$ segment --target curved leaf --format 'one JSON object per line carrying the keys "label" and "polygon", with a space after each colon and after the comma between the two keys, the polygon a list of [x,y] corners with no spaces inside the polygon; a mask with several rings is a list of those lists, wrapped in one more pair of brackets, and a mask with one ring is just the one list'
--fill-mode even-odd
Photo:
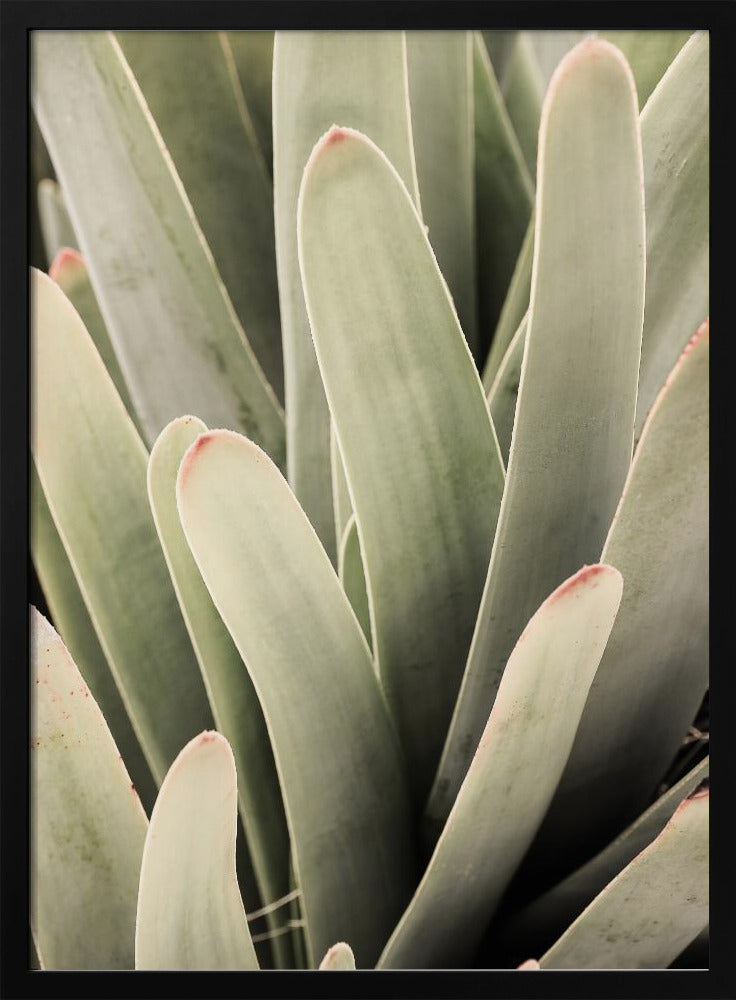
{"label": "curved leaf", "polygon": [[182,749],[164,779],[152,814],[142,857],[135,935],[136,969],[159,970],[240,970],[259,968],[238,886],[235,865],[237,817],[236,765],[227,740],[216,732],[202,732]]}
{"label": "curved leaf", "polygon": [[32,449],[40,479],[56,525],[95,628],[132,723],[155,778],[160,781],[184,742],[212,722],[200,674],[178,607],[146,497],[146,451],[79,316],[52,279],[32,269],[33,416]]}
{"label": "curved leaf", "polygon": [[410,195],[383,153],[363,134],[334,126],[317,144],[305,172],[299,204],[299,248],[304,290],[314,342],[353,501],[373,619],[374,654],[388,699],[397,719],[417,800],[427,793],[449,721],[480,600],[503,483],[503,470],[480,381],[450,298]]}
{"label": "curved leaf", "polygon": [[31,730],[31,927],[44,970],[129,969],[133,968],[136,895],[147,820],[104,718],[57,633],[34,607],[31,611],[31,687],[33,696]]}
{"label": "curved leaf", "polygon": [[709,922],[709,795],[707,779],[678,808],[659,836],[620,873],[595,899],[565,933],[540,959],[540,969],[635,969],[666,968]]}
{"label": "curved leaf", "polygon": [[337,938],[349,937],[361,967],[373,965],[412,888],[414,872],[409,800],[399,746],[378,684],[365,639],[320,542],[281,475],[264,453],[245,438],[227,431],[214,431],[200,436],[187,453],[179,471],[177,490],[180,515],[189,544],[215,603],[247,665],[266,717],[284,799],[304,917],[309,967]]}
{"label": "curved leaf", "polygon": [[[189,446],[208,428],[196,417],[182,417],[166,426],[153,447],[148,466],[148,494],[159,537],[190,638],[197,657],[216,725],[231,745],[236,763],[242,820],[260,894],[265,903],[278,899],[288,892],[289,839],[282,799],[269,737],[259,700],[245,665],[214,605],[190,550],[178,514],[176,498],[176,478],[181,461]],[[281,914],[268,914],[271,929],[281,923]],[[283,942],[275,938],[274,946],[280,948]]]}
{"label": "curved leaf", "polygon": [[339,555],[339,574],[341,583],[369,645],[371,645],[371,631],[369,602],[366,586],[359,539],[354,514],[349,519],[342,539]]}
{"label": "curved leaf", "polygon": [[623,581],[617,570],[597,564],[580,570],[549,597],[532,618],[511,655],[483,736],[418,890],[381,956],[381,968],[452,968],[469,959],[501,897],[543,817],[569,753],[585,700],[621,601]]}
{"label": "curved leaf", "polygon": [[113,35],[95,31],[45,31],[34,34],[32,98],[49,147],[104,317],[149,443],[172,418],[193,411],[211,424],[245,429],[279,461],[283,461],[283,414],[244,335],[184,190],[137,84]]}
{"label": "curved leaf", "polygon": [[273,121],[274,125],[274,191],[277,263],[284,350],[288,481],[333,562],[337,563],[330,468],[330,416],[316,359],[302,289],[297,252],[297,202],[303,170],[315,142],[336,121],[343,121],[366,132],[387,154],[406,184],[418,200],[409,108],[405,39],[402,31],[295,31],[276,33],[274,49]]}
{"label": "curved leaf", "polygon": [[430,822],[441,823],[448,814],[489,714],[506,661],[525,623],[543,598],[582,563],[597,559],[619,499],[631,459],[642,324],[644,281],[644,214],[638,118],[632,75],[621,55],[607,43],[587,38],[562,61],[548,89],[541,128],[532,296],[519,395],[505,489],[485,589],[460,694],[427,812]]}

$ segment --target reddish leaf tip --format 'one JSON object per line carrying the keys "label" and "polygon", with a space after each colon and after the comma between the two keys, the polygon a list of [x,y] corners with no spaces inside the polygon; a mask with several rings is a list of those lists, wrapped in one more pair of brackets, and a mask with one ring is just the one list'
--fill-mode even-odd
{"label": "reddish leaf tip", "polygon": [[77,250],[67,247],[60,249],[51,265],[49,272],[49,277],[54,281],[58,283],[59,279],[70,269],[77,269],[84,266],[84,260]]}
{"label": "reddish leaf tip", "polygon": [[209,431],[200,435],[193,443],[186,452],[181,464],[178,477],[180,486],[184,486],[191,471],[193,463],[206,447],[210,444],[214,437],[214,431]]}
{"label": "reddish leaf tip", "polygon": [[558,587],[550,596],[548,600],[550,604],[554,603],[581,584],[606,571],[607,567],[600,564],[584,565],[577,573],[576,573]]}

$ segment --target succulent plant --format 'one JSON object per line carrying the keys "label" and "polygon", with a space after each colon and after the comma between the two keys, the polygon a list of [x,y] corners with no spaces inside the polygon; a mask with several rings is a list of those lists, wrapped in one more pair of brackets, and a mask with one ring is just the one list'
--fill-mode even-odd
{"label": "succulent plant", "polygon": [[375,32],[209,32],[42,32],[34,33],[35,177],[46,258],[32,274],[33,392],[32,554],[48,617],[32,609],[32,934],[41,969],[666,968],[692,944],[700,963],[708,925],[708,756],[698,713],[708,692],[708,33]]}

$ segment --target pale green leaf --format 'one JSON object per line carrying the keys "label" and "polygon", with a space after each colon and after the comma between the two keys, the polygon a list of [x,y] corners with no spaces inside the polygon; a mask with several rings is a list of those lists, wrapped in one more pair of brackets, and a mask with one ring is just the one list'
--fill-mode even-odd
{"label": "pale green leaf", "polygon": [[709,36],[707,30],[693,35],[677,56],[640,114],[646,192],[647,264],[646,303],[637,412],[637,437],[658,393],[684,347],[709,310]]}
{"label": "pale green leaf", "polygon": [[211,595],[248,668],[266,716],[286,809],[307,940],[308,966],[338,938],[348,937],[361,967],[373,965],[415,883],[409,797],[400,750],[372,664],[368,646],[333,569],[315,533],[278,470],[262,451],[237,433],[214,430],[199,437],[187,453],[179,472],[177,491],[180,516],[188,541]]}
{"label": "pale green leaf", "polygon": [[274,37],[274,31],[243,30],[226,32],[244,99],[269,172],[272,175],[273,144],[272,135],[272,76]]}
{"label": "pale green leaf", "polygon": [[333,506],[335,522],[335,534],[339,558],[339,549],[349,520],[353,513],[351,500],[343,463],[333,423],[331,427],[330,453],[333,496]]}
{"label": "pale green leaf", "polygon": [[304,167],[316,141],[336,121],[363,130],[385,151],[416,199],[417,193],[408,96],[405,35],[400,31],[295,31],[276,33],[274,49],[274,191],[277,261],[284,349],[288,481],[335,565],[337,546],[333,514],[330,457],[330,416],[316,359],[302,290],[297,251],[297,201]]}
{"label": "pale green leaf", "polygon": [[242,330],[174,166],[116,39],[108,32],[42,31],[33,35],[33,102],[56,168],[105,321],[149,443],[172,418],[193,411],[211,424],[245,429],[279,461],[283,461],[283,415]]}
{"label": "pale green leaf", "polygon": [[77,249],[77,240],[63,198],[61,189],[57,182],[49,178],[45,178],[38,184],[38,207],[46,258],[52,262],[62,248]]}
{"label": "pale green leaf", "polygon": [[678,808],[658,837],[643,851],[601,892],[563,935],[540,959],[540,969],[641,969],[666,968],[709,922],[709,794],[706,780]]}
{"label": "pale green leaf", "polygon": [[55,525],[34,462],[31,458],[30,493],[30,542],[33,561],[54,624],[96,702],[99,706],[146,810],[149,814],[156,796],[156,786],[92,623],[83,597]]}
{"label": "pale green leaf", "polygon": [[305,173],[300,197],[299,243],[302,277],[313,337],[350,488],[371,604],[375,658],[408,758],[413,789],[418,799],[428,792],[456,695],[480,600],[503,484],[503,469],[478,374],[419,217],[405,186],[383,153],[362,133],[335,127],[316,146]]}
{"label": "pale green leaf", "polygon": [[236,769],[233,754],[225,738],[216,732],[201,732],[182,749],[164,779],[151,818],[143,852],[135,932],[135,969],[171,971],[211,970],[216,971],[258,969],[258,964],[246,919],[235,870],[237,815]]}
{"label": "pale green leaf", "polygon": [[379,964],[383,968],[455,968],[470,959],[502,895],[544,815],[568,755],[585,700],[618,610],[623,584],[620,572],[606,566],[584,567],[549,596],[529,622],[510,657],[483,736],[419,888],[386,947]]}
{"label": "pale green leaf", "polygon": [[483,386],[487,394],[490,392],[499,367],[507,352],[510,344],[528,310],[530,298],[534,245],[535,220],[532,214],[515,266],[491,344],[490,351],[483,372]]}
{"label": "pale green leaf", "polygon": [[[148,467],[148,493],[160,541],[189,634],[202,674],[217,728],[231,744],[237,768],[241,816],[261,897],[267,903],[288,893],[289,840],[282,800],[268,733],[260,704],[246,667],[214,605],[190,550],[179,519],[176,500],[176,477],[184,453],[207,427],[195,417],[182,417],[167,425],[152,449]],[[272,929],[280,922],[280,913],[267,915]],[[273,944],[280,948],[282,941],[276,939]]]}
{"label": "pale green leaf", "polygon": [[589,853],[600,848],[645,806],[674,756],[703,699],[707,687],[709,580],[709,480],[708,408],[709,336],[707,322],[689,345],[658,398],[647,421],[601,558],[619,568],[627,582],[621,609],[582,718],[568,765],[540,836],[539,851],[547,857],[551,843],[561,864],[570,854],[572,830],[578,852],[585,844]]}
{"label": "pale green leaf", "polygon": [[428,808],[429,821],[440,824],[446,818],[488,717],[505,664],[524,625],[543,599],[581,564],[597,560],[619,499],[631,460],[644,295],[644,217],[641,154],[635,93],[630,70],[614,46],[587,38],[562,61],[548,89],[541,127],[532,294],[516,416],[503,500],[481,607],[459,698]]}
{"label": "pale green leaf", "polygon": [[31,632],[31,927],[44,970],[133,969],[136,897],[147,819],[104,719],[89,690],[56,632],[35,608],[31,608]]}
{"label": "pale green leaf", "polygon": [[534,202],[534,188],[503,102],[500,90],[481,35],[476,31],[473,42],[476,204],[479,311],[481,334],[489,340],[497,324],[515,270],[514,266],[523,244]]}
{"label": "pale green leaf", "polygon": [[501,946],[510,946],[521,952],[539,953],[551,944],[620,871],[655,839],[681,803],[709,773],[709,760],[707,757],[675,785],[658,798],[646,811],[600,852],[581,867],[507,921],[499,931],[502,936]]}
{"label": "pale green leaf", "polygon": [[344,942],[338,942],[328,950],[319,966],[319,971],[348,971],[356,969],[355,958],[349,945]]}
{"label": "pale green leaf", "polygon": [[690,36],[690,31],[619,30],[602,32],[601,36],[619,48],[626,58],[632,70],[636,84],[640,108],[643,108],[661,78]]}
{"label": "pale green leaf", "polygon": [[528,320],[528,313],[522,320],[502,360],[488,394],[488,401],[491,415],[504,462],[508,463],[520,382]]}
{"label": "pale green leaf", "polygon": [[178,607],[146,497],[146,451],[79,316],[56,284],[43,273],[32,270],[33,419],[32,449],[40,479],[56,525],[101,644],[139,740],[155,778],[160,781],[184,742],[212,722],[201,677]]}
{"label": "pale green leaf", "polygon": [[79,314],[127,411],[139,431],[141,430],[128,388],[91,284],[86,264],[80,254],[71,249],[62,249],[54,259],[49,270],[49,275],[59,286]]}
{"label": "pale green leaf", "polygon": [[[495,32],[483,31],[506,107],[532,178],[536,176],[537,162],[537,143],[545,84],[531,41],[530,32]],[[502,36],[494,40],[495,35]]]}
{"label": "pale green leaf", "polygon": [[340,580],[367,641],[371,646],[371,630],[369,601],[366,586],[359,539],[354,515],[351,515],[344,532],[340,547],[338,564]]}
{"label": "pale green leaf", "polygon": [[267,166],[244,100],[230,46],[225,34],[212,31],[117,31],[116,35],[168,150],[230,298],[264,374],[279,399],[283,401],[283,368],[275,258],[272,186]]}
{"label": "pale green leaf", "polygon": [[[476,286],[474,163],[473,62],[472,33],[460,31],[412,31],[407,32],[407,57],[412,135],[415,154],[422,216],[439,266],[448,285],[466,339],[474,355],[479,355]],[[340,119],[347,125],[361,127],[352,121]],[[379,145],[379,138],[371,136]]]}

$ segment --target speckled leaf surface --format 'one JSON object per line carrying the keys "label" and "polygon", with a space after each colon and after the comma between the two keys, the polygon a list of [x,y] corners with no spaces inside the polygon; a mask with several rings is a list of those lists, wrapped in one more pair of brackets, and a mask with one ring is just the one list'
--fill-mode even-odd
{"label": "speckled leaf surface", "polygon": [[297,251],[297,201],[304,167],[316,141],[336,121],[362,130],[383,149],[416,199],[417,193],[410,118],[404,32],[391,31],[296,31],[276,33],[274,52],[273,122],[274,132],[274,198],[278,276],[284,349],[288,480],[335,566],[337,561],[330,467],[330,416],[315,355],[302,290]]}
{"label": "speckled leaf surface", "polygon": [[644,214],[638,113],[631,73],[618,51],[607,43],[587,38],[562,61],[548,89],[542,120],[532,295],[514,430],[503,500],[481,607],[458,701],[427,811],[430,823],[441,824],[448,814],[491,709],[506,662],[525,623],[544,598],[580,565],[598,559],[631,462],[644,295]]}
{"label": "speckled leaf surface", "polygon": [[278,470],[262,451],[239,435],[221,430],[200,436],[186,454],[178,476],[178,504],[184,530],[207,587],[248,668],[266,717],[284,798],[307,942],[309,967],[336,940],[348,938],[361,968],[373,965],[414,885],[414,862],[408,790],[399,745],[373,667],[368,646],[332,566],[315,533]]}
{"label": "speckled leaf surface", "polygon": [[58,634],[35,608],[31,608],[31,816],[31,928],[45,970],[133,969],[136,898],[147,819],[102,714]]}
{"label": "speckled leaf surface", "polygon": [[616,615],[622,593],[622,575],[610,567],[598,565],[583,568],[549,596],[529,622],[510,657],[497,698],[469,770],[418,890],[388,943],[380,961],[381,968],[433,968],[462,967],[468,961],[547,808],[568,755],[585,700]]}
{"label": "speckled leaf surface", "polygon": [[165,424],[182,413],[195,412],[210,424],[244,429],[279,461],[283,461],[284,433],[283,414],[247,341],[169,155],[116,39],[109,33],[93,31],[43,31],[34,36],[32,93],[34,106],[54,162],[108,330],[150,445]]}
{"label": "speckled leaf surface", "polygon": [[402,738],[417,800],[428,791],[455,699],[480,600],[503,483],[503,471],[480,380],[410,193],[381,151],[363,134],[335,127],[314,148],[300,194],[299,246],[303,283],[314,341],[350,489],[373,613],[374,656]]}
{"label": "speckled leaf surface", "polygon": [[59,288],[50,278],[32,269],[33,418],[32,449],[38,473],[54,519],[101,644],[154,777],[160,781],[184,742],[211,722],[205,691],[173,590],[146,496],[147,453],[79,316]]}
{"label": "speckled leaf surface", "polygon": [[190,741],[177,757],[164,779],[153,811],[143,851],[135,930],[135,969],[170,971],[218,971],[259,969],[238,885],[235,867],[237,816],[236,769],[231,747],[218,732],[203,732]]}

